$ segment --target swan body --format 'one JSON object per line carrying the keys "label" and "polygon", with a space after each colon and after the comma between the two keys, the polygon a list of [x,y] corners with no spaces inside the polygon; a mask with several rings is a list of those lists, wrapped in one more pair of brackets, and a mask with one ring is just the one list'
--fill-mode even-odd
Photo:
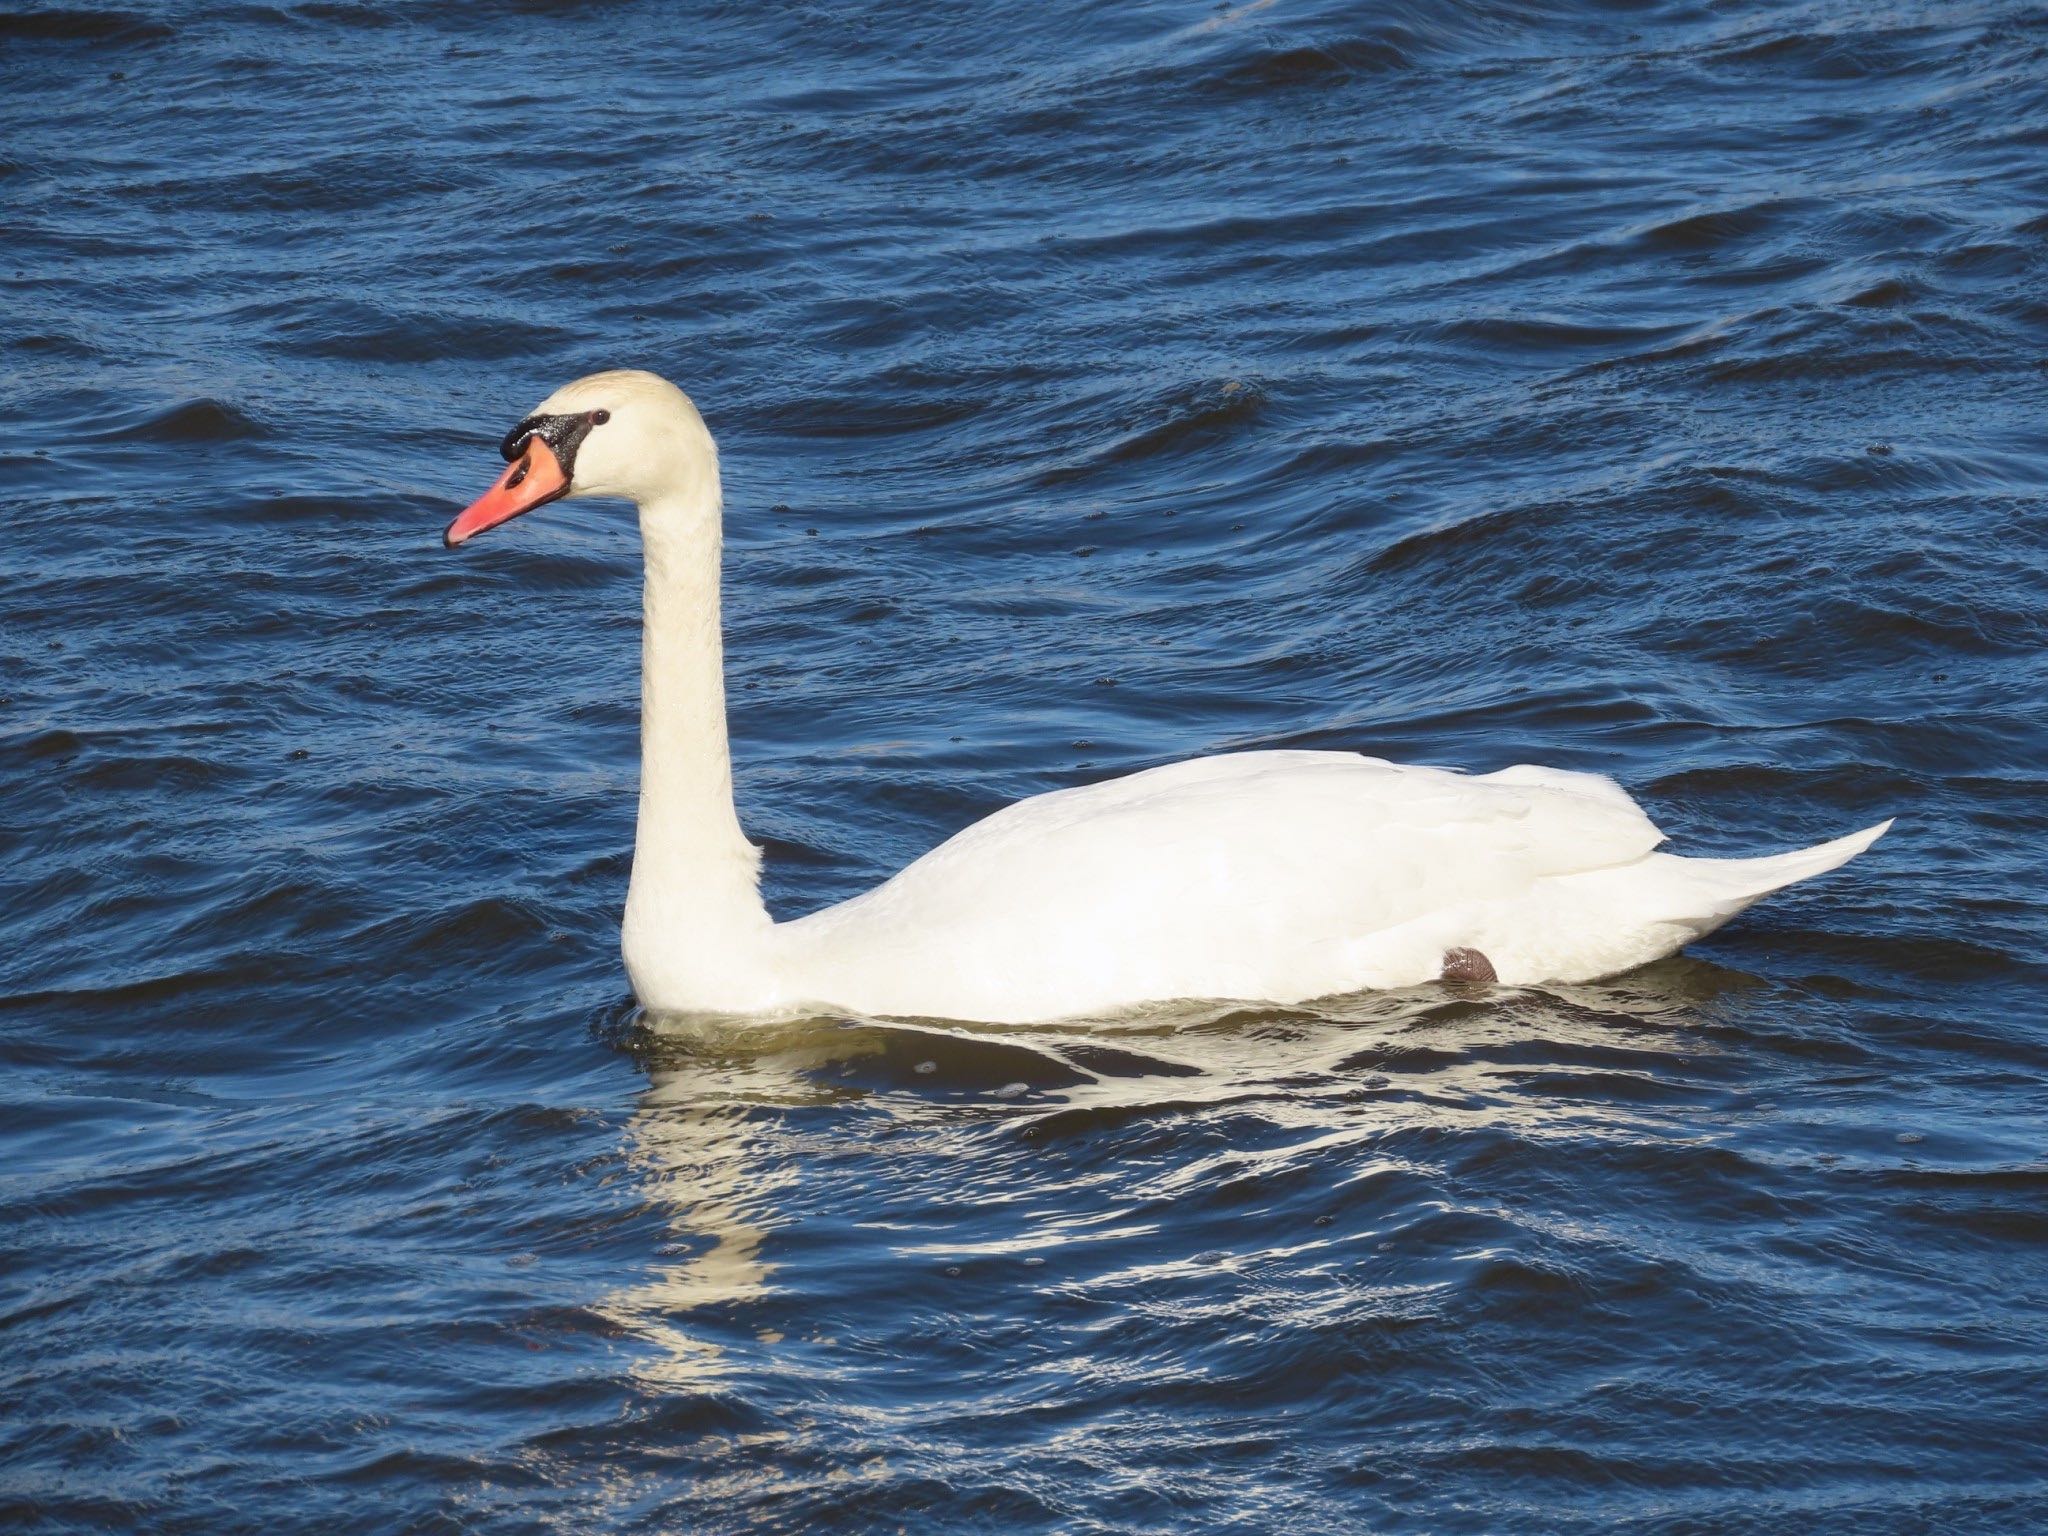
{"label": "swan body", "polygon": [[1020,801],[963,830],[872,891],[790,922],[774,923],[758,895],[758,852],[743,836],[734,810],[725,722],[718,595],[721,509],[715,447],[687,396],[654,375],[629,371],[592,375],[557,392],[505,440],[506,475],[449,528],[450,545],[559,495],[617,495],[638,503],[645,556],[641,813],[622,935],[625,964],[638,1000],[655,1012],[783,1013],[809,1005],[885,1015],[1021,1023],[1099,1013],[1180,997],[1289,1003],[1349,991],[1418,985],[1445,976],[1447,955],[1470,954],[1501,984],[1587,981],[1670,955],[1774,890],[1836,867],[1871,845],[1891,823],[1793,853],[1746,859],[1682,858],[1656,851],[1664,837],[1618,784],[1600,776],[1521,765],[1483,776],[1329,751],[1256,751],[1196,759]]}

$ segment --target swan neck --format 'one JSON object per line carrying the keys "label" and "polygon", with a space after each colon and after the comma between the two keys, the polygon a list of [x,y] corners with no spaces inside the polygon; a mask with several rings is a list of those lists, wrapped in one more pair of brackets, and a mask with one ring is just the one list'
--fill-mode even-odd
{"label": "swan neck", "polygon": [[758,893],[758,854],[742,833],[734,802],[726,718],[720,609],[720,502],[715,477],[709,486],[640,507],[644,551],[641,786],[634,863],[628,899],[627,929],[661,934],[663,943],[716,946],[769,923]]}

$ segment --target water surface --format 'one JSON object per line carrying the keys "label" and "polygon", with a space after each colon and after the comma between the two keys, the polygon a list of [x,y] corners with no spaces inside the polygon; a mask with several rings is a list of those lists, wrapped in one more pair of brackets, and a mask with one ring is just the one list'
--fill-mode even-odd
{"label": "water surface", "polygon": [[[2048,24],[2032,5],[1516,0],[804,8],[81,1],[0,16],[0,1237],[0,1524],[40,1531],[2013,1531],[2048,1525],[2048,1023],[2041,999],[2048,343]],[[1318,745],[1487,770],[1525,759],[1618,776],[1688,851],[1761,852],[1902,818],[1855,867],[1766,904],[1686,957],[1600,987],[1172,1009],[1110,1026],[981,1031],[824,1017],[757,1032],[636,1017],[616,955],[636,781],[638,549],[623,508],[563,503],[451,556],[439,529],[492,476],[501,432],[566,377],[622,363],[660,369],[695,394],[725,453],[729,654],[738,793],[782,914],[845,897],[1012,798],[1221,748]]]}

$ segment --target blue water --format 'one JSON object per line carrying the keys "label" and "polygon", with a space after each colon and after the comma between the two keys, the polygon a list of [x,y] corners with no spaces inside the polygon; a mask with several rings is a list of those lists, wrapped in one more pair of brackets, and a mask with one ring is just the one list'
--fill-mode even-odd
{"label": "blue water", "polygon": [[[82,2],[0,16],[0,1527],[40,1532],[2014,1532],[2048,1525],[2048,1015],[2041,887],[2048,678],[2048,19],[2031,4],[1519,0],[768,7]],[[567,377],[615,364],[655,367],[692,391],[724,449],[728,623],[738,798],[782,914],[846,896],[1013,797],[1217,749],[1305,744],[1488,769],[1525,759],[1617,775],[1689,852],[1760,852],[1902,818],[1863,860],[1761,907],[1685,957],[1602,986],[1168,1010],[1133,1024],[994,1031],[824,1018],[753,1033],[640,1019],[616,953],[636,788],[638,548],[624,508],[564,502],[451,555],[440,529],[496,472],[499,435]]]}

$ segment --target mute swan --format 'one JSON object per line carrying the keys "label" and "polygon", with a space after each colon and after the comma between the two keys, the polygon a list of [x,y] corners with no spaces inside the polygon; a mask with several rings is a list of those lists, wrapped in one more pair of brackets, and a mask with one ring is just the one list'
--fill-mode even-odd
{"label": "mute swan", "polygon": [[1670,954],[1778,888],[1837,867],[1874,843],[1890,822],[1801,851],[1748,859],[1685,858],[1654,852],[1663,836],[1616,783],[1601,776],[1520,765],[1480,776],[1332,751],[1253,751],[1187,761],[1019,801],[961,832],[870,892],[790,922],[773,922],[758,893],[759,852],[742,833],[731,792],[720,629],[721,488],[715,445],[692,401],[669,382],[644,371],[595,373],[555,392],[503,439],[504,475],[446,529],[450,547],[560,496],[615,496],[637,504],[645,559],[641,782],[635,851],[623,925],[623,958],[636,996],[649,1010],[763,1014],[814,1004],[878,1015],[1028,1023],[1186,997],[1281,1002],[1445,979],[1513,984],[1597,980]]}

